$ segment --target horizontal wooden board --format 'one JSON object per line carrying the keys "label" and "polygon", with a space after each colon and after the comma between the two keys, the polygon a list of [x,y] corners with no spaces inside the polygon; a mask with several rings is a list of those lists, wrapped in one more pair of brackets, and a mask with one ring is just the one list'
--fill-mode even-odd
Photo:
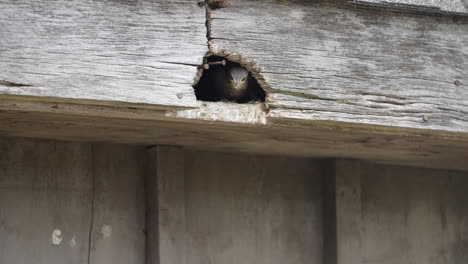
{"label": "horizontal wooden board", "polygon": [[379,6],[396,8],[403,9],[407,9],[419,11],[434,12],[444,12],[457,14],[468,15],[468,0],[352,0],[352,2],[360,4],[374,5]]}
{"label": "horizontal wooden board", "polygon": [[67,140],[114,142],[149,145],[155,144],[185,146],[192,148],[230,152],[258,153],[274,155],[287,155],[291,156],[356,158],[388,163],[405,164],[417,166],[464,169],[468,171],[468,136],[464,133],[419,130],[380,126],[366,126],[343,122],[306,121],[300,122],[296,119],[266,120],[266,124],[227,122],[218,119],[213,121],[209,121],[210,113],[205,113],[206,120],[184,119],[168,116],[166,112],[148,109],[101,106],[84,106],[60,103],[53,104],[28,102],[22,103],[18,101],[8,102],[0,100],[0,135],[48,138]]}
{"label": "horizontal wooden board", "polygon": [[221,151],[234,151],[301,156],[348,157],[421,166],[467,169],[468,135],[468,81],[466,72],[468,57],[468,19],[461,17],[392,12],[388,10],[361,8],[333,1],[314,1],[232,0],[230,7],[211,12],[210,31],[212,52],[240,62],[251,70],[269,94],[265,105],[258,104],[202,103],[195,100],[191,85],[206,50],[205,10],[192,1],[72,1],[56,0],[48,2],[3,0],[0,4],[0,50],[0,135],[143,144],[166,144]]}
{"label": "horizontal wooden board", "polygon": [[269,92],[270,118],[283,118],[342,121],[355,123],[463,132],[468,132],[468,19],[459,17],[455,19],[450,16],[434,16],[422,14],[391,12],[387,10],[353,8],[348,5],[341,5],[306,1],[294,2],[266,0],[259,1],[243,0],[231,0],[232,6],[212,12],[210,44],[213,52],[239,61],[253,70],[260,81]]}
{"label": "horizontal wooden board", "polygon": [[56,0],[44,2],[39,0],[30,1],[2,0],[0,4],[0,94],[30,95],[35,96],[152,104],[178,106],[197,106],[192,86],[198,70],[196,65],[201,65],[207,48],[205,20],[205,10],[199,7],[196,0],[184,1],[173,0],[167,1],[126,1]]}

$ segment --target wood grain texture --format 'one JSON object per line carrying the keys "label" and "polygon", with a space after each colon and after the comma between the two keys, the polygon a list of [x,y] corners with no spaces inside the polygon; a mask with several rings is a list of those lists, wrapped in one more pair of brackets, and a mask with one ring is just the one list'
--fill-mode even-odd
{"label": "wood grain texture", "polygon": [[430,264],[445,263],[466,263],[468,259],[468,197],[466,190],[468,186],[468,173],[443,170],[432,170],[391,166],[382,166],[364,163],[361,167],[361,183],[362,233],[362,263],[377,263],[381,264],[400,263],[426,263]]}
{"label": "wood grain texture", "polygon": [[137,263],[141,264],[145,263],[145,207],[143,186],[144,174],[144,159],[145,155],[143,147],[137,147],[117,145],[95,144],[93,148],[93,157],[94,190],[93,223],[91,233],[91,242],[90,263]]}
{"label": "wood grain texture", "polygon": [[[231,0],[231,7],[213,11],[211,23],[211,51],[238,60],[255,72],[260,81],[270,92],[268,99],[270,108],[269,119],[330,120],[366,124],[416,128],[420,129],[468,132],[468,25],[466,18],[453,19],[449,16],[434,16],[367,9],[351,8],[347,5],[301,1],[293,2],[275,1]],[[460,86],[453,84],[457,80],[461,82]]]}
{"label": "wood grain texture", "polygon": [[256,153],[305,157],[331,157],[365,159],[379,162],[436,168],[447,168],[468,170],[468,139],[465,133],[449,133],[441,131],[427,131],[379,126],[363,126],[351,123],[308,121],[299,123],[297,119],[291,120],[276,120],[265,125],[256,125],[244,123],[233,123],[218,121],[207,121],[180,119],[166,116],[167,112],[141,108],[128,108],[101,106],[86,106],[74,104],[12,101],[8,102],[0,100],[0,135],[14,137],[31,137],[92,142],[98,141],[102,142],[148,145],[156,144],[182,146],[193,148],[226,152]]}
{"label": "wood grain texture", "polygon": [[91,179],[92,175],[91,166],[91,144],[55,142],[50,141],[0,138],[0,263],[4,264],[27,263],[45,264],[50,263],[73,263],[80,264],[87,263],[89,226],[91,221]]}
{"label": "wood grain texture", "polygon": [[194,264],[218,263],[229,264],[242,263],[251,264],[255,263],[264,264],[291,263],[295,264],[310,263],[322,263],[322,192],[321,173],[319,162],[308,159],[213,153],[215,152],[187,151],[185,158],[186,214],[188,241],[187,259]]}
{"label": "wood grain texture", "polygon": [[395,8],[413,10],[427,12],[444,12],[456,14],[467,15],[468,13],[468,0],[404,0],[352,0],[352,2],[360,4],[374,5],[378,6]]}
{"label": "wood grain texture", "polygon": [[31,1],[1,0],[0,5],[0,94],[10,94],[73,99],[139,103],[159,105],[184,106],[197,106],[192,86],[197,72],[197,65],[202,64],[204,55],[207,50],[205,19],[205,10],[197,6],[197,0],[183,1],[174,0],[166,1],[83,1],[75,0]]}

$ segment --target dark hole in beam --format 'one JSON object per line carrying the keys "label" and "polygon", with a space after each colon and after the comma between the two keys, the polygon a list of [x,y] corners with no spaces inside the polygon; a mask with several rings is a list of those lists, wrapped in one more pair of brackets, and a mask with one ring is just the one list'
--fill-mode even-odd
{"label": "dark hole in beam", "polygon": [[[197,100],[208,101],[229,101],[238,103],[259,102],[264,102],[266,94],[264,90],[260,86],[255,78],[249,72],[245,80],[245,87],[243,81],[243,71],[247,70],[239,64],[228,60],[226,58],[219,56],[207,56],[207,62],[220,62],[223,60],[227,61],[225,65],[219,64],[211,64],[208,69],[203,69],[202,75],[199,81],[194,87],[195,93]],[[235,89],[235,83],[236,81],[241,88]],[[231,77],[235,80],[233,84]]]}

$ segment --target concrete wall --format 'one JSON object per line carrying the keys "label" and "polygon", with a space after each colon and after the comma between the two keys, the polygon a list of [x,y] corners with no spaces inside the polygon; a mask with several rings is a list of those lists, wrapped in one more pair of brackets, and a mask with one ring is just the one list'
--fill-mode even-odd
{"label": "concrete wall", "polygon": [[143,163],[144,153],[142,148],[124,146],[76,143],[22,139],[0,138],[0,264],[55,263],[144,263],[145,241],[144,232],[145,224],[143,182]]}
{"label": "concrete wall", "polygon": [[249,263],[376,263],[381,264],[404,263],[466,263],[468,258],[468,196],[465,191],[468,187],[468,172],[381,165],[349,160],[328,160],[221,153],[190,150],[173,147],[155,147],[148,149],[142,147],[50,141],[15,138],[0,138],[0,263],[167,263],[222,264]]}

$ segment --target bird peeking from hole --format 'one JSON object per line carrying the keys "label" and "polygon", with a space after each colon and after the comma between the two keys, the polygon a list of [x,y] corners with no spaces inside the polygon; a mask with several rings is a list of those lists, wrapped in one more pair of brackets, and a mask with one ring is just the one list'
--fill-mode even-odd
{"label": "bird peeking from hole", "polygon": [[231,101],[236,101],[241,99],[247,96],[248,94],[249,72],[244,68],[240,66],[234,65],[226,65],[225,67],[216,67],[213,83],[214,87],[221,98]]}
{"label": "bird peeking from hole", "polygon": [[260,87],[257,82],[247,70],[238,63],[228,61],[224,60],[210,61],[204,65],[205,70],[199,83],[195,87],[197,99],[208,101],[228,101],[240,103],[243,103],[255,101],[264,101],[265,97],[265,93]]}

